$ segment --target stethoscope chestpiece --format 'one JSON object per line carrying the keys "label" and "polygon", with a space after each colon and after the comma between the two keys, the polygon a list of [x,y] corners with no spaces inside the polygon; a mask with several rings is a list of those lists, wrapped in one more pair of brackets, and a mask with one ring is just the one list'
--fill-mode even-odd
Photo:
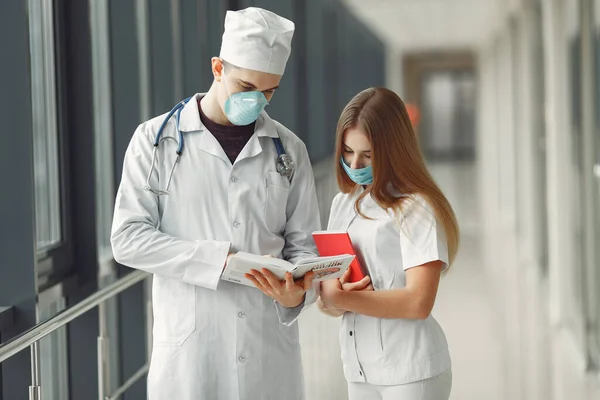
{"label": "stethoscope chestpiece", "polygon": [[276,165],[277,172],[283,176],[287,177],[291,177],[294,171],[295,165],[294,161],[289,155],[284,153],[278,156],[277,160]]}

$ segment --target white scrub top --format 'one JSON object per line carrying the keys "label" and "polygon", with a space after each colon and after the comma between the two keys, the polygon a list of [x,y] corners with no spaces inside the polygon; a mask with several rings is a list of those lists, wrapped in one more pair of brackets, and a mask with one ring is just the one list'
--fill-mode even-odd
{"label": "white scrub top", "polygon": [[[228,253],[241,251],[262,255],[280,256],[292,262],[316,255],[316,250],[311,233],[321,227],[312,169],[304,142],[263,112],[257,121],[255,132],[233,165],[216,139],[201,123],[196,99],[191,99],[181,112],[180,128],[184,136],[183,153],[174,171],[168,195],[159,197],[143,189],[151,164],[154,138],[165,114],[139,125],[126,152],[121,183],[117,194],[111,238],[115,259],[122,264],[154,274],[152,298],[154,319],[152,356],[148,380],[148,398],[159,400],[210,400],[303,399],[303,376],[296,318],[301,311],[315,300],[315,291],[308,293],[304,304],[294,309],[286,309],[255,288],[219,280]],[[159,147],[157,167],[150,180],[151,187],[163,189],[176,156],[176,143],[166,139]],[[276,171],[277,152],[272,139],[279,135],[286,151],[297,164],[291,182]],[[176,137],[175,118],[171,118],[164,131],[164,137]]]}
{"label": "white scrub top", "polygon": [[[375,290],[399,289],[406,286],[406,269],[438,260],[448,264],[447,242],[444,230],[438,223],[430,206],[420,195],[410,196],[405,205],[403,213],[399,217],[377,205],[369,194],[361,203],[361,211],[373,220],[366,219],[355,213],[355,202],[362,190],[356,194],[338,194],[333,201],[328,230],[348,231],[360,261],[368,270]],[[366,382],[378,385],[399,385],[429,378],[447,370],[452,367],[446,339],[441,327],[431,315],[424,320],[402,319],[383,319],[347,312],[343,316],[340,332],[340,344],[345,377],[350,382]]]}

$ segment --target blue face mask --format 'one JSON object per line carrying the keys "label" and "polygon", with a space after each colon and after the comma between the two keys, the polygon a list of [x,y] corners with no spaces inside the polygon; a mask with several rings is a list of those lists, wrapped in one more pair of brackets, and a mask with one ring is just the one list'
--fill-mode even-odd
{"label": "blue face mask", "polygon": [[372,166],[364,167],[366,168],[354,169],[349,167],[346,163],[343,158],[340,161],[344,169],[351,180],[357,184],[362,185],[369,185],[373,183],[373,179]]}
{"label": "blue face mask", "polygon": [[263,93],[258,91],[249,91],[247,92],[241,92],[230,94],[224,105],[224,112],[226,117],[232,124],[240,126],[248,125],[256,121],[268,102]]}

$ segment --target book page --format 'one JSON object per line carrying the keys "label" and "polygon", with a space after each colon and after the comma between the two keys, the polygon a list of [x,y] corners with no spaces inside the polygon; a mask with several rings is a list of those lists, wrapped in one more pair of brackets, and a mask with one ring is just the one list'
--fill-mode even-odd
{"label": "book page", "polygon": [[249,286],[255,287],[253,283],[243,275],[254,269],[259,271],[264,268],[269,270],[281,280],[285,278],[285,272],[288,271],[292,272],[295,267],[290,263],[284,260],[267,256],[260,256],[248,253],[240,252],[232,256],[221,276],[221,279],[232,282]]}
{"label": "book page", "polygon": [[341,277],[354,259],[355,256],[346,254],[337,256],[325,257],[314,257],[301,260],[295,265],[281,259],[265,256],[259,256],[241,252],[231,257],[221,277],[222,280],[254,287],[254,284],[243,275],[254,269],[259,271],[264,268],[268,269],[281,280],[285,279],[285,272],[292,272],[294,279],[301,279],[309,270],[315,273],[313,280],[317,282],[328,279],[335,279]]}
{"label": "book page", "polygon": [[296,271],[295,271],[294,276],[300,277],[304,276],[307,272],[312,271],[314,272],[313,281],[317,282],[330,279],[336,279],[340,278],[350,265],[356,256],[346,254],[344,255],[326,257],[322,257],[311,259],[305,259],[298,262]]}

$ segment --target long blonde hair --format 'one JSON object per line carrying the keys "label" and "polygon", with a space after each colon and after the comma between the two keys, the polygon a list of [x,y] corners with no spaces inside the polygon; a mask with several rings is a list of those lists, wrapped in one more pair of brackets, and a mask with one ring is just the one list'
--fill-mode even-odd
{"label": "long blonde hair", "polygon": [[[343,144],[344,133],[351,128],[357,128],[366,135],[372,146],[373,183],[357,199],[355,206],[359,214],[363,216],[359,204],[368,193],[382,208],[394,210],[397,215],[401,214],[405,202],[412,195],[421,195],[433,209],[435,216],[445,229],[448,247],[449,265],[454,261],[459,243],[459,229],[455,214],[450,204],[433,179],[426,167],[419,143],[411,124],[405,105],[398,95],[389,89],[377,87],[364,90],[357,94],[346,106],[342,112],[338,122],[336,136],[336,176],[340,190],[344,193],[355,192],[360,187],[350,179],[339,162],[343,154]],[[399,192],[406,196],[399,197],[390,190],[390,186]]]}

